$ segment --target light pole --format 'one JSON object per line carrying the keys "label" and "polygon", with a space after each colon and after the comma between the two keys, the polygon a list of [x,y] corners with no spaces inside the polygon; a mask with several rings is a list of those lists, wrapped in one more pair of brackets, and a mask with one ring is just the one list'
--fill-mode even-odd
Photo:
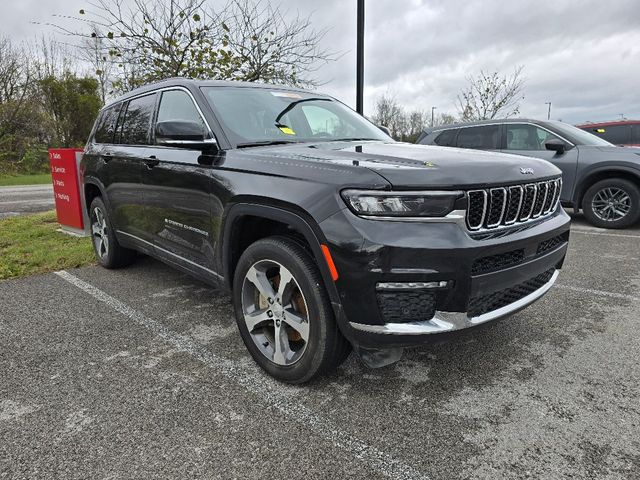
{"label": "light pole", "polygon": [[547,119],[550,120],[551,107],[552,103],[550,102],[545,102],[545,105],[548,105],[548,115]]}
{"label": "light pole", "polygon": [[357,44],[356,49],[357,53],[356,78],[356,111],[361,115],[363,115],[363,101],[364,79],[364,39],[365,17],[365,0],[358,0],[357,5]]}
{"label": "light pole", "polygon": [[434,125],[434,112],[437,108],[438,107],[432,106],[431,109],[431,127],[435,126]]}

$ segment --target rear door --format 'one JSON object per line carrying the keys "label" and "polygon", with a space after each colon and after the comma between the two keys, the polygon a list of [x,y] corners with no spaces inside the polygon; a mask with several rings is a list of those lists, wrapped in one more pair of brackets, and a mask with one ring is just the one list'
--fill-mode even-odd
{"label": "rear door", "polygon": [[546,149],[545,144],[548,140],[557,139],[565,142],[570,147],[571,145],[563,139],[548,130],[533,124],[505,123],[505,140],[503,152],[505,153],[528,156],[544,159],[554,164],[563,172],[563,187],[560,198],[564,201],[570,201],[572,197],[579,153],[579,147],[573,147],[560,154]]}
{"label": "rear door", "polygon": [[[212,193],[212,178],[215,168],[210,165],[201,165],[198,160],[203,152],[187,145],[183,147],[159,145],[155,144],[147,152],[147,157],[143,162],[142,172],[144,189],[145,216],[149,229],[146,233],[145,239],[153,243],[158,253],[167,259],[201,274],[216,276],[213,239],[218,238],[217,231],[220,225],[222,210],[221,204]],[[182,120],[206,123],[189,93],[182,89],[161,91],[156,121]]]}
{"label": "rear door", "polygon": [[149,147],[151,123],[156,101],[156,94],[152,93],[132,99],[124,104],[120,112],[118,124],[115,135],[114,144],[105,158],[109,165],[109,183],[106,187],[110,203],[114,227],[119,235],[125,235],[134,240],[140,238],[145,230],[145,220],[142,214],[143,210],[143,200],[141,188],[142,178],[142,159],[148,155],[147,151]]}

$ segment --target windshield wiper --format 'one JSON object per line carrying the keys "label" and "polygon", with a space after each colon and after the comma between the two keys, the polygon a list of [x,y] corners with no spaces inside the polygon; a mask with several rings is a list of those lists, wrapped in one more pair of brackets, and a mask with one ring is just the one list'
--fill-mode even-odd
{"label": "windshield wiper", "polygon": [[237,148],[257,147],[262,146],[279,145],[286,144],[290,144],[301,143],[293,140],[273,140],[271,141],[264,141],[250,142],[237,144]]}
{"label": "windshield wiper", "polygon": [[276,126],[280,125],[280,120],[297,105],[304,102],[315,101],[332,101],[330,98],[314,97],[311,98],[307,98],[295,101],[289,104],[285,109],[281,111],[275,119]]}
{"label": "windshield wiper", "polygon": [[331,139],[331,141],[381,141],[383,140],[377,138],[357,137],[350,137],[346,138],[343,138]]}

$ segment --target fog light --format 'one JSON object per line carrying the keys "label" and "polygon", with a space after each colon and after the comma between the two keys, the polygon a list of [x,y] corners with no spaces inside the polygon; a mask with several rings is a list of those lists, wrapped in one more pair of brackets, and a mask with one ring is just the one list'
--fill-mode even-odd
{"label": "fog light", "polygon": [[450,281],[433,281],[431,282],[381,282],[376,284],[376,290],[405,290],[428,289],[445,288],[449,286]]}

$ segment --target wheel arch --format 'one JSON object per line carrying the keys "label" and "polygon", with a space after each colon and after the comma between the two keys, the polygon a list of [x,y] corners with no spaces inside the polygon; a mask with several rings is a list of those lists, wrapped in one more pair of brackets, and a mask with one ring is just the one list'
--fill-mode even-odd
{"label": "wheel arch", "polygon": [[83,184],[84,204],[83,206],[88,214],[91,203],[95,197],[101,197],[107,208],[110,212],[110,207],[108,198],[104,186],[98,179],[92,178],[85,178]]}
{"label": "wheel arch", "polygon": [[591,170],[585,173],[583,177],[578,184],[574,198],[574,205],[576,209],[582,208],[582,204],[585,194],[590,187],[596,183],[602,180],[614,178],[621,178],[633,182],[640,188],[640,171],[628,167],[620,166],[616,166],[614,167],[604,167]]}
{"label": "wheel arch", "polygon": [[339,308],[340,303],[339,296],[324,256],[321,245],[326,243],[324,236],[311,216],[295,205],[266,205],[243,201],[232,205],[224,216],[222,230],[222,240],[217,248],[227,288],[232,289],[233,277],[238,260],[246,247],[254,241],[273,235],[284,233],[277,230],[266,229],[261,232],[254,232],[247,237],[246,227],[258,225],[262,222],[270,222],[271,227],[283,226],[295,235],[300,235],[300,240],[304,240],[309,251],[318,266],[334,309]]}

